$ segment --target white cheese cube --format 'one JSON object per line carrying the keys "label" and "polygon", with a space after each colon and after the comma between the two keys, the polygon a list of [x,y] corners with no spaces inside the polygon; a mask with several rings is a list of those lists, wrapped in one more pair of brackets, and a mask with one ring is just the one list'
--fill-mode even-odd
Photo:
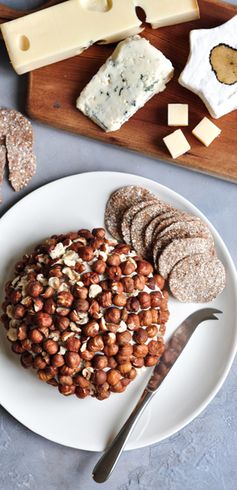
{"label": "white cheese cube", "polygon": [[175,159],[181,156],[190,150],[191,148],[186,138],[181,130],[177,130],[175,131],[164,138],[163,139],[164,142],[170,153],[173,159],[174,158]]}
{"label": "white cheese cube", "polygon": [[198,125],[192,131],[193,135],[207,147],[220,135],[221,131],[215,124],[211,122],[208,118],[204,117]]}
{"label": "white cheese cube", "polygon": [[156,94],[165,90],[167,82],[172,78],[174,69],[171,62],[157,49],[150,44],[146,39],[139,36],[134,36],[119,43],[115,50],[105,63],[84,89],[77,100],[76,107],[103,129],[108,132],[117,130],[152,97]]}
{"label": "white cheese cube", "polygon": [[171,126],[188,126],[189,122],[189,108],[188,104],[168,104],[168,125]]}

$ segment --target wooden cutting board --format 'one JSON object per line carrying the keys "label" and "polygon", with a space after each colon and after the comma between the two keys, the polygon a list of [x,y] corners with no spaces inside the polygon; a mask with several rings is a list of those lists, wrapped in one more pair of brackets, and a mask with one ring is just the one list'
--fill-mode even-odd
{"label": "wooden cutting board", "polygon": [[[115,46],[93,46],[79,56],[36,70],[30,74],[27,104],[27,112],[31,117],[49,125],[132,150],[163,160],[233,181],[237,181],[237,143],[236,139],[237,125],[237,110],[222,118],[214,121],[222,130],[222,134],[208,149],[192,136],[191,131],[196,124],[205,116],[210,117],[201,99],[179,85],[177,79],[187,60],[189,52],[189,33],[190,29],[211,28],[221,24],[237,14],[237,8],[232,5],[214,0],[199,0],[201,20],[154,30],[147,27],[142,35],[149,39],[151,43],[162,51],[172,62],[175,68],[175,77],[168,85],[166,91],[154,98],[117,132],[107,134],[93,123],[75,108],[75,102],[82,89],[96,72],[113,50]],[[167,126],[167,103],[178,103],[188,103],[190,110],[190,124],[188,128],[182,128],[191,146],[190,152],[176,160],[171,159],[161,139],[175,129]]]}

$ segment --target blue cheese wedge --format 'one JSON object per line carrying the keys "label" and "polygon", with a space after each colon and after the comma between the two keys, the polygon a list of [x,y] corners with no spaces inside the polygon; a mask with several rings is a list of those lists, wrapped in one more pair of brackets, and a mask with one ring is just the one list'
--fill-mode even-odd
{"label": "blue cheese wedge", "polygon": [[157,49],[149,43],[146,39],[139,36],[134,36],[119,43],[115,50],[84,89],[77,100],[76,107],[80,110],[100,127],[107,132],[116,131],[138,111],[150,99],[156,94],[165,90],[166,85],[173,76],[174,69],[171,62]]}
{"label": "blue cheese wedge", "polygon": [[188,61],[179,79],[179,83],[196,94],[202,99],[213,118],[218,118],[236,109],[237,109],[237,15],[223,25],[210,29],[202,29],[190,31],[190,53]]}

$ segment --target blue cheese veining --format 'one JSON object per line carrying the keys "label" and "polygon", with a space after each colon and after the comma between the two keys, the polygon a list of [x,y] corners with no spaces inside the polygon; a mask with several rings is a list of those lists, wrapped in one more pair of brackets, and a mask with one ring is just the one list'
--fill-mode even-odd
{"label": "blue cheese veining", "polygon": [[149,43],[146,39],[139,36],[134,36],[119,43],[115,50],[105,63],[84,89],[77,100],[76,107],[103,129],[107,132],[118,130],[139,109],[144,106],[147,101],[156,94],[165,90],[166,85],[173,76],[174,69],[171,62],[157,49]]}

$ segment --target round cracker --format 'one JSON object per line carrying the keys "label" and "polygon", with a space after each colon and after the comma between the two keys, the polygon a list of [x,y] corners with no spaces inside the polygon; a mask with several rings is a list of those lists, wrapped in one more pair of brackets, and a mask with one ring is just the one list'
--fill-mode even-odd
{"label": "round cracker", "polygon": [[211,257],[214,253],[213,243],[209,239],[205,238],[186,238],[184,239],[174,240],[165,247],[160,255],[158,259],[157,268],[160,274],[166,279],[176,264],[181,260],[190,255],[197,254],[209,253]]}
{"label": "round cracker", "polygon": [[149,200],[145,200],[132,205],[125,211],[122,217],[121,224],[121,230],[123,238],[123,239],[127,244],[131,245],[131,226],[133,219],[138,212],[139,211],[145,207],[153,202],[157,202],[157,199],[152,200],[154,201]]}
{"label": "round cracker", "polygon": [[159,214],[150,222],[146,228],[145,233],[144,242],[145,240],[145,245],[150,254],[151,253],[152,245],[153,240],[156,229],[161,223],[163,219],[170,218],[175,215],[177,211],[173,208],[171,208],[171,211],[164,212]]}
{"label": "round cracker", "polygon": [[210,254],[194,254],[180,261],[173,269],[169,277],[169,284],[171,292],[175,298],[182,302],[206,303],[213,300],[215,298],[223,291],[226,283],[226,276],[224,267],[222,263],[218,258],[214,257],[210,259]]}
{"label": "round cracker", "polygon": [[147,199],[154,199],[156,198],[152,192],[146,189],[139,186],[125,186],[112,193],[107,202],[105,211],[105,215],[104,219],[106,228],[113,237],[118,240],[122,240],[121,225],[121,220],[125,210],[131,206],[131,205]]}
{"label": "round cracker", "polygon": [[197,237],[202,238],[208,238],[213,241],[212,236],[206,224],[198,219],[196,221],[194,216],[194,221],[181,221],[173,223],[162,232],[161,232],[159,236],[154,238],[153,254],[153,258],[155,265],[157,262],[158,256],[165,247],[171,242],[176,239],[193,238]]}
{"label": "round cracker", "polygon": [[147,253],[144,239],[145,235],[145,230],[150,221],[160,213],[164,211],[168,206],[165,202],[161,201],[157,201],[157,204],[152,204],[145,207],[137,213],[133,219],[131,226],[131,237],[132,245],[136,252],[143,257],[147,256],[146,251]]}

